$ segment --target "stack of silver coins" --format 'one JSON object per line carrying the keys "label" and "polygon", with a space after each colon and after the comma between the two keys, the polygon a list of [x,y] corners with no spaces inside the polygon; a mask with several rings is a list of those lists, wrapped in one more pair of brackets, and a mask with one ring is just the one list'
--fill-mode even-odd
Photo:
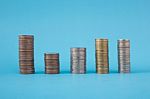
{"label": "stack of silver coins", "polygon": [[44,54],[45,68],[45,73],[48,74],[58,74],[60,72],[59,69],[59,53],[46,53]]}
{"label": "stack of silver coins", "polygon": [[108,47],[108,39],[95,39],[95,50],[96,64],[96,72],[99,74],[105,74],[109,73],[109,62]]}
{"label": "stack of silver coins", "polygon": [[129,73],[130,71],[130,40],[126,39],[122,39],[118,40],[118,72],[123,73]]}
{"label": "stack of silver coins", "polygon": [[71,48],[71,60],[70,58],[71,62],[71,73],[76,74],[82,74],[86,73],[86,48]]}
{"label": "stack of silver coins", "polygon": [[19,38],[19,59],[20,73],[23,74],[33,74],[35,72],[34,67],[34,36],[32,35],[20,35]]}

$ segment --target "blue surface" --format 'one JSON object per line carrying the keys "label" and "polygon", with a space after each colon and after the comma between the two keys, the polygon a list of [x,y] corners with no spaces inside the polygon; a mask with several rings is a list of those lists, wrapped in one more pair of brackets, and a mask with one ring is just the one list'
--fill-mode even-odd
{"label": "blue surface", "polygon": [[[149,56],[150,46],[148,45],[150,41],[149,37],[150,35],[150,1],[148,0],[77,0],[8,0],[0,0],[0,47],[0,99],[48,99],[52,98],[57,99],[79,99],[83,98],[90,99],[146,99],[150,99],[150,67],[149,63],[150,61]],[[35,62],[36,74],[32,75],[21,75],[18,73],[19,69],[18,62],[18,34],[34,34],[35,38]],[[110,74],[101,75],[95,74],[95,55],[94,38],[109,38]],[[117,74],[117,39],[127,38],[131,40],[131,64],[132,74]],[[70,67],[70,47],[87,47],[87,74],[79,75],[74,75],[69,73]],[[61,70],[61,74],[57,75],[48,75],[44,74],[44,67],[43,52],[60,52]]]}

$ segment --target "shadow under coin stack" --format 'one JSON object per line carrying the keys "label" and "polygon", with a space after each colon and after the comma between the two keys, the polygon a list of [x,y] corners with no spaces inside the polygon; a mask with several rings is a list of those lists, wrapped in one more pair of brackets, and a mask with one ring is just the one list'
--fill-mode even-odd
{"label": "shadow under coin stack", "polygon": [[99,74],[105,74],[109,73],[109,66],[108,51],[108,39],[95,39],[95,50],[96,48],[95,52],[96,56],[95,54],[96,58],[96,72]]}
{"label": "shadow under coin stack", "polygon": [[76,74],[82,74],[86,73],[86,48],[71,48],[71,60],[70,58],[71,64],[71,73]]}
{"label": "shadow under coin stack", "polygon": [[130,41],[126,39],[122,39],[118,40],[118,71],[121,73],[129,73],[130,71]]}
{"label": "shadow under coin stack", "polygon": [[59,72],[59,53],[46,53],[44,54],[45,66],[45,73],[48,74],[59,74],[60,70]]}
{"label": "shadow under coin stack", "polygon": [[19,59],[20,73],[23,74],[33,74],[35,72],[34,67],[34,36],[32,35],[20,35],[19,38]]}

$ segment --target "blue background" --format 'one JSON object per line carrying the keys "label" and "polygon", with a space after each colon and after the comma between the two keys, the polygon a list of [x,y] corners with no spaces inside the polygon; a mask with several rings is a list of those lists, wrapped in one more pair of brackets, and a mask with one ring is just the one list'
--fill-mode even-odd
{"label": "blue background", "polygon": [[[97,99],[150,99],[150,66],[149,64],[150,60],[149,55],[150,48],[149,44],[150,40],[149,38],[150,34],[150,0],[0,0],[0,99],[52,99],[50,98],[59,99]],[[19,74],[18,57],[18,34],[33,34],[35,38],[35,62],[36,74],[30,75],[23,75]],[[110,74],[101,75],[99,74],[95,74],[95,38],[108,38],[109,40]],[[117,40],[121,38],[127,38],[131,40],[131,66],[132,74],[121,74],[117,73],[118,64],[117,63]],[[70,74],[70,47],[87,47],[87,74],[80,75]],[[46,52],[60,52],[61,74],[57,75],[48,75],[44,74],[44,66],[43,53]]]}

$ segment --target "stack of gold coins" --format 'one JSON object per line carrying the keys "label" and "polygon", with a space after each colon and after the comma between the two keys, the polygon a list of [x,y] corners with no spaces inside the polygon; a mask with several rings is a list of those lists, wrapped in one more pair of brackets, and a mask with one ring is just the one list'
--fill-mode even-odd
{"label": "stack of gold coins", "polygon": [[20,73],[23,74],[33,74],[35,72],[34,67],[34,36],[32,35],[20,35],[19,38],[19,59]]}
{"label": "stack of gold coins", "polygon": [[96,58],[96,72],[99,74],[105,74],[109,73],[109,62],[108,57],[109,59],[108,54],[108,39],[95,39],[95,52],[96,56],[95,54]]}
{"label": "stack of gold coins", "polygon": [[122,39],[118,40],[118,72],[123,73],[129,73],[130,71],[130,40],[126,39]]}
{"label": "stack of gold coins", "polygon": [[82,48],[78,47],[76,48],[71,48],[71,60],[70,58],[71,64],[71,73],[76,74],[82,74],[86,73],[86,48]]}
{"label": "stack of gold coins", "polygon": [[44,54],[45,66],[45,73],[48,74],[59,74],[60,70],[59,72],[59,53],[46,53]]}

